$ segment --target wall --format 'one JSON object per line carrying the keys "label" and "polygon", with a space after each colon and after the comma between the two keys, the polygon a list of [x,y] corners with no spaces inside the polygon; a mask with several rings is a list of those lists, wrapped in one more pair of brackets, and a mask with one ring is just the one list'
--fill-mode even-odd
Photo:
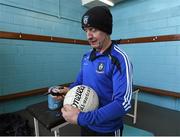
{"label": "wall", "polygon": [[[80,61],[83,53],[87,50],[87,46],[44,42],[10,40],[0,39],[0,95],[5,95],[13,93],[22,92],[34,89],[48,87],[59,84],[68,83],[74,81],[77,74],[79,70]],[[85,8],[81,6],[80,0],[31,0],[27,1],[21,0],[0,0],[0,31],[19,32],[33,34],[46,35],[69,38],[85,39],[84,33],[81,29],[81,25],[80,22],[81,14],[85,12]],[[10,102],[0,103],[0,113],[7,112],[15,111],[25,107],[30,104],[42,101],[48,98],[45,96],[36,96]]]}
{"label": "wall", "polygon": [[[79,69],[79,64],[83,53],[90,49],[86,46],[66,44],[25,41],[9,40],[0,39],[0,95],[4,95],[19,92],[46,87],[63,83],[68,83],[75,80],[76,75]],[[50,35],[60,37],[74,38],[81,39],[86,39],[84,33],[81,29],[80,20],[81,16],[87,9],[81,6],[80,0],[29,0],[28,2],[23,0],[0,0],[0,31],[20,32],[25,33],[45,35]],[[129,38],[159,35],[176,34],[180,33],[180,0],[126,0],[111,9],[114,19],[114,26],[112,39]],[[129,54],[134,66],[134,83],[140,85],[169,90],[176,92],[180,92],[180,51],[179,42],[161,42],[157,43],[149,43],[125,45],[120,46]],[[140,100],[146,102],[176,110],[180,110],[180,101],[179,99],[140,93]],[[47,98],[43,96],[32,97],[28,98],[0,104],[0,113],[14,111],[24,108],[30,104],[44,100]]]}
{"label": "wall", "polygon": [[[176,0],[168,1],[170,0],[127,0],[111,9],[114,17],[114,23],[113,36],[112,34],[113,39],[119,39],[130,38],[152,36],[163,35],[180,34],[180,1]],[[121,46],[130,56],[134,66],[134,84],[157,88],[176,92],[180,92],[180,45],[179,47],[180,41],[170,42],[149,43],[121,45]],[[180,110],[180,99],[159,96],[140,93],[140,100],[157,105],[168,108],[176,110]]]}

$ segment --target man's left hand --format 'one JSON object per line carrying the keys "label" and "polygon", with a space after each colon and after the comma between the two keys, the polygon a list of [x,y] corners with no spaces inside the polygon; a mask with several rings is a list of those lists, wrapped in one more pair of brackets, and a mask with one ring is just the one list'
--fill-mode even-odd
{"label": "man's left hand", "polygon": [[74,107],[70,105],[66,105],[68,104],[64,105],[62,109],[61,108],[62,115],[66,121],[72,124],[77,124],[77,121],[78,115],[80,111],[79,109]]}

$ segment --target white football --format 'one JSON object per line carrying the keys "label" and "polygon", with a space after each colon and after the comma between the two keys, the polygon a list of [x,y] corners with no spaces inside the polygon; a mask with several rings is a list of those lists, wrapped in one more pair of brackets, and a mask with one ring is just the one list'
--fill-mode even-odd
{"label": "white football", "polygon": [[98,97],[95,91],[91,88],[87,86],[83,85],[80,85],[76,86],[70,89],[65,96],[63,103],[63,105],[68,104],[69,104],[75,107],[80,109],[82,112],[86,112],[94,110],[99,107],[99,102]]}

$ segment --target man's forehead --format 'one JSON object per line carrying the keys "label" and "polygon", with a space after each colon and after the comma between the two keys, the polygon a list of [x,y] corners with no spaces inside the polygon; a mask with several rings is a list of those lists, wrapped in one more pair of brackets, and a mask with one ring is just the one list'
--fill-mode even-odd
{"label": "man's forehead", "polygon": [[84,28],[85,32],[87,30],[99,30],[97,28],[93,27],[86,27]]}

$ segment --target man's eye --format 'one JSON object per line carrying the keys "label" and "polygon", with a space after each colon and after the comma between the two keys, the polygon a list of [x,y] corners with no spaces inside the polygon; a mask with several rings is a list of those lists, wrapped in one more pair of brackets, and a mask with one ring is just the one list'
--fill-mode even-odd
{"label": "man's eye", "polygon": [[97,30],[94,28],[92,28],[91,31],[94,32]]}

